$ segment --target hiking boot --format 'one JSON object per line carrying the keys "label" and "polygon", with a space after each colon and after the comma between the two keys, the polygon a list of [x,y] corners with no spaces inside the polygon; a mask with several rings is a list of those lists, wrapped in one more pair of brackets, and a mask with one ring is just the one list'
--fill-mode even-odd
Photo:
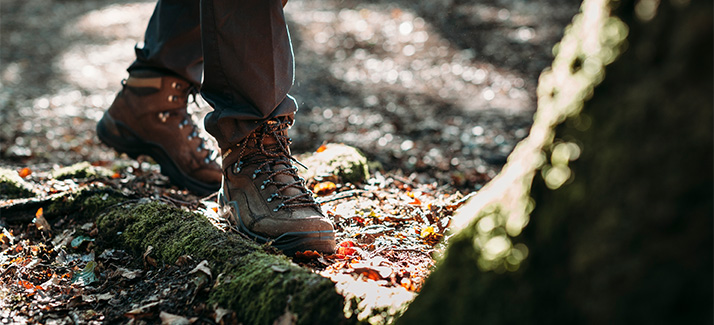
{"label": "hiking boot", "polygon": [[225,151],[223,155],[224,181],[219,197],[223,215],[229,219],[237,229],[259,243],[267,243],[281,250],[287,255],[291,255],[298,251],[312,250],[327,253],[333,253],[335,248],[335,233],[333,223],[323,215],[320,206],[314,201],[313,193],[305,187],[305,180],[297,175],[297,169],[293,164],[296,160],[291,156],[289,148],[290,140],[287,136],[287,130],[292,122],[274,119],[266,122],[237,145]]}
{"label": "hiking boot", "polygon": [[197,128],[187,110],[189,95],[198,93],[196,88],[187,81],[178,77],[157,74],[153,72],[139,71],[130,73],[130,77],[123,82],[123,88],[97,125],[97,134],[100,140],[119,152],[124,152],[135,159],[140,155],[149,155],[160,165],[162,174],[166,175],[174,185],[187,189],[197,195],[201,196],[216,192],[220,187],[222,174],[220,167],[215,161],[214,152],[206,147],[203,139],[199,137]]}

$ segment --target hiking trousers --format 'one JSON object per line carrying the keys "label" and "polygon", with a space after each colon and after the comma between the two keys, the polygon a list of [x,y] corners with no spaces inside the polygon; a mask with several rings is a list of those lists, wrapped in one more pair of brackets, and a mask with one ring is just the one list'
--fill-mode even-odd
{"label": "hiking trousers", "polygon": [[135,49],[136,59],[128,69],[129,73],[136,69],[152,69],[181,76],[200,88],[202,96],[214,109],[206,117],[204,123],[207,131],[216,138],[220,148],[224,150],[238,143],[269,118],[284,117],[292,120],[297,109],[296,101],[288,94],[294,80],[294,61],[291,42],[283,11],[284,2],[280,0],[159,0],[150,19],[143,44],[138,44]]}

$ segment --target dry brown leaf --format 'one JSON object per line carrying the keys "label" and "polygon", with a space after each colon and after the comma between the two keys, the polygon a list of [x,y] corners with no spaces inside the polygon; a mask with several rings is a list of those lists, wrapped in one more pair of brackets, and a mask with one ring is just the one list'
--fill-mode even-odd
{"label": "dry brown leaf", "polygon": [[143,318],[153,316],[155,313],[155,309],[159,306],[160,302],[153,302],[137,308],[125,313],[124,315],[125,317],[134,318]]}
{"label": "dry brown leaf", "polygon": [[162,325],[187,325],[195,323],[198,319],[196,317],[190,318],[191,319],[178,315],[171,314],[167,312],[161,311],[159,315]]}
{"label": "dry brown leaf", "polygon": [[159,265],[158,264],[154,258],[150,256],[154,249],[153,246],[149,245],[143,255],[144,264],[145,266],[148,264],[154,267],[156,267]]}

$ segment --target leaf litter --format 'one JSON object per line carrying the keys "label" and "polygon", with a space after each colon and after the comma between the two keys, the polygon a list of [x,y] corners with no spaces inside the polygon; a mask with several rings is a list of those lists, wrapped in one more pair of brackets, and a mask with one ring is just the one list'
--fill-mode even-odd
{"label": "leaf litter", "polygon": [[[95,243],[97,231],[93,222],[78,222],[64,215],[47,220],[41,208],[34,212],[34,219],[29,223],[14,223],[3,226],[0,260],[0,281],[3,285],[0,294],[5,303],[14,307],[2,310],[2,317],[25,322],[74,321],[93,323],[120,321],[144,322],[152,319],[191,323],[201,319],[232,319],[214,306],[206,306],[206,298],[214,280],[206,261],[196,261],[190,256],[182,256],[173,264],[156,260],[151,246],[140,256],[133,256],[117,247],[97,251]],[[358,184],[340,182],[337,177],[330,181],[332,190],[320,192],[316,199],[327,216],[335,222],[338,245],[334,254],[323,254],[312,251],[298,252],[292,258],[294,262],[332,280],[347,300],[353,297],[374,303],[402,305],[414,298],[434,264],[434,256],[446,245],[444,233],[462,195],[445,193],[433,185],[416,185],[406,179],[377,171],[365,182]],[[225,219],[218,216],[216,197],[198,198],[184,190],[169,187],[164,177],[154,168],[138,169],[123,167],[116,172],[124,176],[76,179],[54,182],[49,181],[50,171],[34,168],[32,183],[38,193],[38,200],[50,198],[54,194],[77,191],[90,187],[109,187],[121,190],[134,196],[160,200],[203,214],[219,231],[234,231]],[[27,203],[22,200],[16,200],[1,207],[7,209]],[[270,271],[281,273],[290,271],[275,265]],[[73,182],[73,186],[67,187],[67,182]]]}

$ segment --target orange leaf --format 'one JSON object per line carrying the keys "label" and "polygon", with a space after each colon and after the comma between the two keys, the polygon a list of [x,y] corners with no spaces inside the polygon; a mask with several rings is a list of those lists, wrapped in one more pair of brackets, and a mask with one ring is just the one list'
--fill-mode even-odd
{"label": "orange leaf", "polygon": [[354,255],[357,251],[357,250],[353,248],[357,245],[353,242],[348,240],[343,242],[338,245],[337,254],[348,255]]}
{"label": "orange leaf", "polygon": [[324,145],[322,145],[315,151],[318,153],[325,151],[327,149],[326,145],[322,144]]}
{"label": "orange leaf", "polygon": [[120,173],[116,172],[111,176],[112,179],[116,179],[121,178],[121,177]]}
{"label": "orange leaf", "polygon": [[301,252],[299,251],[295,253],[295,257],[301,259],[316,259],[321,256],[320,255],[318,252],[310,250],[305,250],[307,251]]}
{"label": "orange leaf", "polygon": [[414,201],[408,203],[408,204],[413,205],[421,205],[422,203],[419,199],[415,197],[414,200]]}
{"label": "orange leaf", "polygon": [[343,247],[355,247],[356,245],[355,243],[349,240],[341,242],[338,246]]}
{"label": "orange leaf", "polygon": [[41,217],[43,214],[43,208],[41,207],[37,210],[36,215],[36,217]]}
{"label": "orange leaf", "polygon": [[20,177],[24,178],[32,174],[32,170],[27,167],[23,167],[18,173]]}
{"label": "orange leaf", "polygon": [[322,182],[315,185],[313,189],[313,192],[320,196],[328,195],[336,190],[336,186],[333,182],[327,181],[326,182]]}
{"label": "orange leaf", "polygon": [[428,226],[421,231],[420,236],[420,237],[425,238],[434,234],[434,227],[432,226]]}

